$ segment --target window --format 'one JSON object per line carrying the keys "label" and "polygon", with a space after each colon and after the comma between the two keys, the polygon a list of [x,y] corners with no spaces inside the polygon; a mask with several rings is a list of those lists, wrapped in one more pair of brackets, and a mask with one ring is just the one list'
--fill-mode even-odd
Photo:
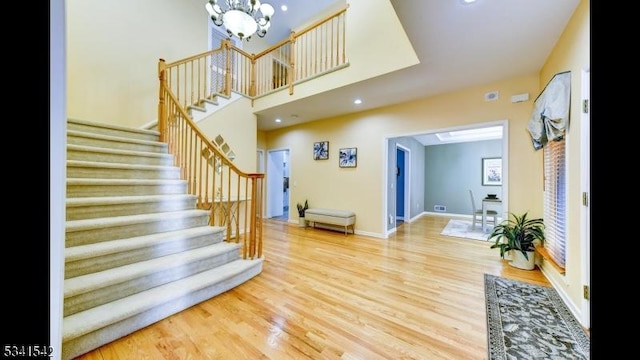
{"label": "window", "polygon": [[544,147],[544,204],[545,242],[544,247],[551,258],[561,268],[565,268],[566,220],[566,184],[565,139],[548,142]]}

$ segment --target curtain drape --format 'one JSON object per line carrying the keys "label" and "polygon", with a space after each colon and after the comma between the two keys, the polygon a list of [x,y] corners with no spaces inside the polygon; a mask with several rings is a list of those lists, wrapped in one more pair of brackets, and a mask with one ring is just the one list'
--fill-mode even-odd
{"label": "curtain drape", "polygon": [[528,124],[528,128],[533,144],[535,150],[541,149],[547,142],[562,139],[569,125],[571,78],[571,73],[567,71],[555,75],[545,87],[534,103],[534,108]]}

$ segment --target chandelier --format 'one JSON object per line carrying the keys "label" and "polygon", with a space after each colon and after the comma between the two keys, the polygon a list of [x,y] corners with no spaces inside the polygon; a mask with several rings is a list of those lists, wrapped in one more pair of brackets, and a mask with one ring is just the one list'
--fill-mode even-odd
{"label": "chandelier", "polygon": [[210,0],[206,3],[205,7],[209,14],[215,25],[220,26],[224,25],[230,37],[234,35],[239,38],[249,40],[254,33],[263,38],[271,25],[271,18],[274,13],[274,9],[270,4],[262,3],[258,0],[229,0],[221,1],[226,8],[221,7],[218,0]]}

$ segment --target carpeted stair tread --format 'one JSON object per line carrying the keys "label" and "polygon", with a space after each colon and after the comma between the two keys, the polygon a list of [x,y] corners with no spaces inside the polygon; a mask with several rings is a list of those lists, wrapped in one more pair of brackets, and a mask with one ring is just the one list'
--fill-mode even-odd
{"label": "carpeted stair tread", "polygon": [[73,127],[77,125],[86,126],[86,129],[92,129],[92,131],[97,132],[101,130],[114,130],[133,135],[137,134],[151,136],[160,136],[160,132],[158,130],[142,129],[121,126],[112,124],[108,124],[84,120],[78,119],[69,118],[67,121],[67,126],[68,130],[78,130]]}
{"label": "carpeted stair tread", "polygon": [[67,144],[67,150],[83,151],[88,152],[113,154],[128,155],[143,157],[168,158],[172,159],[173,155],[168,153],[139,151],[128,150],[109,148],[99,147],[93,146],[79,145]]}
{"label": "carpeted stair tread", "polygon": [[216,244],[186,251],[119,267],[80,276],[64,280],[64,297],[67,298],[92,291],[93,290],[122,283],[126,281],[134,279],[157,272],[160,268],[165,270],[182,266],[187,263],[211,258],[240,248],[240,244],[224,242],[221,242]]}
{"label": "carpeted stair tread", "polygon": [[67,130],[67,135],[70,136],[82,137],[94,139],[99,140],[105,140],[117,142],[121,142],[135,144],[141,144],[155,146],[162,148],[166,148],[169,146],[167,144],[159,141],[146,140],[142,139],[137,139],[119,136],[110,135],[74,130]]}
{"label": "carpeted stair tread", "polygon": [[202,272],[180,280],[175,281],[102,305],[65,317],[63,321],[63,343],[78,337],[100,329],[138,314],[152,309],[168,302],[173,301],[207,287],[246,272],[252,267],[259,265],[264,259],[248,260],[239,259],[213,269]]}
{"label": "carpeted stair tread", "polygon": [[116,204],[138,203],[155,202],[166,202],[187,199],[197,199],[197,195],[183,194],[170,194],[168,195],[156,195],[134,196],[124,196],[102,197],[91,197],[69,198],[66,199],[66,206],[68,207],[87,206],[97,204],[103,205]]}
{"label": "carpeted stair tread", "polygon": [[66,232],[82,231],[85,230],[99,228],[103,228],[111,226],[122,226],[132,224],[136,224],[152,222],[156,222],[160,220],[169,221],[173,219],[177,219],[189,217],[208,216],[209,210],[195,209],[190,210],[185,210],[172,212],[119,216],[66,221]]}
{"label": "carpeted stair tread", "polygon": [[96,243],[65,248],[65,261],[70,262],[122,252],[129,251],[140,248],[175,241],[189,237],[201,236],[209,234],[214,234],[220,231],[224,231],[225,227],[206,226],[198,227],[141,236]]}
{"label": "carpeted stair tread", "polygon": [[174,179],[112,179],[90,178],[68,178],[67,181],[67,185],[121,185],[125,186],[146,185],[160,185],[173,184],[178,185],[187,183],[186,180]]}
{"label": "carpeted stair tread", "polygon": [[120,169],[150,170],[172,170],[179,171],[180,168],[175,166],[161,165],[134,164],[126,163],[97,162],[90,161],[75,160],[67,160],[67,167],[71,166],[78,167],[97,168]]}

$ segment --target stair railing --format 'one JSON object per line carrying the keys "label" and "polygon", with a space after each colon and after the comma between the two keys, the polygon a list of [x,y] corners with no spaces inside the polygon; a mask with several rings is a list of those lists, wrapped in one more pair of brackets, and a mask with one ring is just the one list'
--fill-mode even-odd
{"label": "stair railing", "polygon": [[176,97],[182,107],[188,110],[190,106],[202,107],[203,103],[220,95],[228,97],[234,92],[250,99],[255,99],[283,89],[288,89],[290,95],[294,94],[294,86],[301,83],[348,66],[346,54],[346,14],[348,4],[341,9],[298,32],[291,32],[290,37],[257,54],[250,54],[235,46],[227,39],[222,41],[220,47],[215,49],[174,62],[162,65],[166,85]]}
{"label": "stair railing", "polygon": [[238,169],[224,151],[204,134],[189,116],[189,107],[201,107],[219,95],[229,97],[232,91],[248,98],[255,99],[286,88],[291,96],[294,91],[294,85],[348,66],[346,55],[346,5],[335,13],[312,24],[298,33],[292,32],[288,38],[256,55],[252,55],[232,45],[229,40],[222,41],[219,48],[170,63],[161,58],[158,67],[160,85],[159,90],[158,125],[161,141],[167,142],[183,179],[187,180],[189,193],[197,196],[197,207],[210,211],[210,225],[226,227],[226,241],[243,242],[243,258],[258,258],[262,256],[262,210],[264,174],[245,173]]}
{"label": "stair railing", "polygon": [[[230,242],[242,243],[242,255],[244,259],[254,259],[262,257],[262,207],[264,174],[243,172],[235,166],[230,158],[198,128],[174,95],[165,86],[161,86],[159,111],[160,117],[159,125],[162,141],[168,143],[169,153],[174,154],[174,162],[181,170],[181,178],[187,180],[187,192],[197,197],[197,208],[209,210],[209,226],[221,226],[225,228],[225,241]],[[164,80],[160,71],[161,85]]]}

